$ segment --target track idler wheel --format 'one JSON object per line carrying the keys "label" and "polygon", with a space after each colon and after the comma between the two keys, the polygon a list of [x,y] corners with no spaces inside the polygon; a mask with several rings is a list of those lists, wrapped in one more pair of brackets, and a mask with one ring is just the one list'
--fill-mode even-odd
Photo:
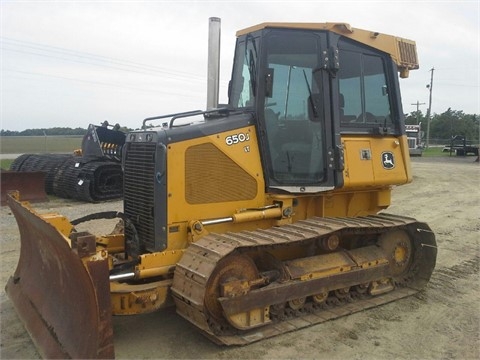
{"label": "track idler wheel", "polygon": [[246,255],[233,254],[220,261],[210,277],[207,284],[204,301],[206,311],[209,316],[209,322],[213,330],[223,330],[228,327],[225,322],[225,318],[232,327],[242,330],[261,326],[270,321],[268,313],[268,308],[257,308],[244,312],[239,312],[225,317],[222,307],[218,300],[221,297],[233,297],[247,294],[253,286],[263,281],[260,277],[256,266],[253,260]]}
{"label": "track idler wheel", "polygon": [[390,274],[394,277],[396,277],[406,273],[411,263],[412,257],[412,243],[410,238],[406,231],[402,230],[394,230],[381,235],[379,239],[378,244],[384,251],[389,262]]}

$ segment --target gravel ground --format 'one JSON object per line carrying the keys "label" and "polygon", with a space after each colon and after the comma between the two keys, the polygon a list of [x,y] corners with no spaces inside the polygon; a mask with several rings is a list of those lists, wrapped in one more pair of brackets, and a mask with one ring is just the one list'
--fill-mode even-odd
{"label": "gravel ground", "polygon": [[[117,358],[148,358],[275,359],[282,358],[365,359],[480,359],[480,279],[479,275],[480,191],[480,167],[474,158],[413,158],[414,183],[396,188],[393,193],[392,205],[388,212],[411,216],[428,223],[436,234],[439,249],[436,268],[426,289],[416,295],[382,306],[243,347],[220,347],[211,343],[171,309],[148,315],[114,318],[115,348]],[[30,359],[40,357],[15,313],[3,289],[0,295],[1,305],[1,329],[0,358]],[[14,219],[7,207],[2,207],[0,222],[1,284],[5,284],[15,269],[19,253],[19,233]],[[121,200],[94,205],[56,199],[46,203],[34,205],[39,212],[58,212],[72,219],[98,211],[121,210]],[[113,224],[107,223],[104,230],[110,231]]]}

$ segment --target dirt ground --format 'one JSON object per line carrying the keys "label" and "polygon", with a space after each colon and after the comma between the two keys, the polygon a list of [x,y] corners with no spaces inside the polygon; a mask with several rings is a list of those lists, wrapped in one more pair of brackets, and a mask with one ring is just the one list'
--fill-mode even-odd
{"label": "dirt ground", "polygon": [[[411,216],[428,223],[436,234],[438,246],[437,266],[427,287],[416,295],[382,306],[243,347],[219,347],[200,335],[192,326],[169,309],[148,315],[125,317],[114,317],[115,349],[117,358],[248,359],[310,358],[327,359],[480,359],[480,284],[479,269],[480,247],[480,167],[473,157],[459,158],[413,158],[414,183],[396,188],[393,193],[392,205],[388,212]],[[1,330],[0,359],[39,358],[38,353],[15,313],[3,288],[15,268],[19,253],[18,229],[8,207],[2,207],[0,221],[1,233]],[[121,201],[95,205],[75,203],[64,200],[56,200],[34,206],[41,211],[55,211],[74,218],[96,211],[121,209]]]}

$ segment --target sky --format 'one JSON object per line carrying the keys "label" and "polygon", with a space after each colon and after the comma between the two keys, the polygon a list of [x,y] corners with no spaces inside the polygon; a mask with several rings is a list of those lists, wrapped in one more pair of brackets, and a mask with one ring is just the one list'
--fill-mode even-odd
{"label": "sky", "polygon": [[408,114],[418,109],[426,114],[429,101],[429,89],[425,86],[430,83],[433,68],[432,114],[441,114],[449,108],[469,114],[480,114],[480,0],[432,1],[341,1],[250,1],[200,1],[86,1],[16,1],[0,0],[0,129],[18,131],[31,128],[76,127],[87,128],[90,123],[99,124],[105,120],[132,128],[140,128],[144,118],[173,113],[206,108],[208,29],[208,18],[221,17],[220,103],[228,102],[227,91],[232,65],[236,31],[263,22],[347,22],[353,27],[416,40],[420,69],[410,72],[410,78],[400,80],[404,113]]}

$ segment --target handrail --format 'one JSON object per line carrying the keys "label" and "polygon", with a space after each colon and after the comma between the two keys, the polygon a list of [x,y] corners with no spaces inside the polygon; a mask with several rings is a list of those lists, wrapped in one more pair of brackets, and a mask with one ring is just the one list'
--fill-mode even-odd
{"label": "handrail", "polygon": [[221,108],[217,108],[205,111],[201,110],[196,110],[184,112],[158,116],[146,118],[143,121],[142,126],[142,130],[146,130],[146,122],[149,121],[162,119],[167,118],[171,118],[169,124],[169,128],[172,128],[175,120],[182,118],[198,115],[204,115],[204,116],[215,113],[220,113],[224,112],[227,116],[230,110],[226,106]]}
{"label": "handrail", "polygon": [[175,113],[171,114],[158,116],[146,118],[143,121],[142,125],[142,129],[146,130],[145,129],[145,125],[147,121],[157,120],[159,119],[173,117],[181,115],[189,116],[192,115],[198,115],[202,113],[202,110],[194,110],[192,111],[179,113]]}

